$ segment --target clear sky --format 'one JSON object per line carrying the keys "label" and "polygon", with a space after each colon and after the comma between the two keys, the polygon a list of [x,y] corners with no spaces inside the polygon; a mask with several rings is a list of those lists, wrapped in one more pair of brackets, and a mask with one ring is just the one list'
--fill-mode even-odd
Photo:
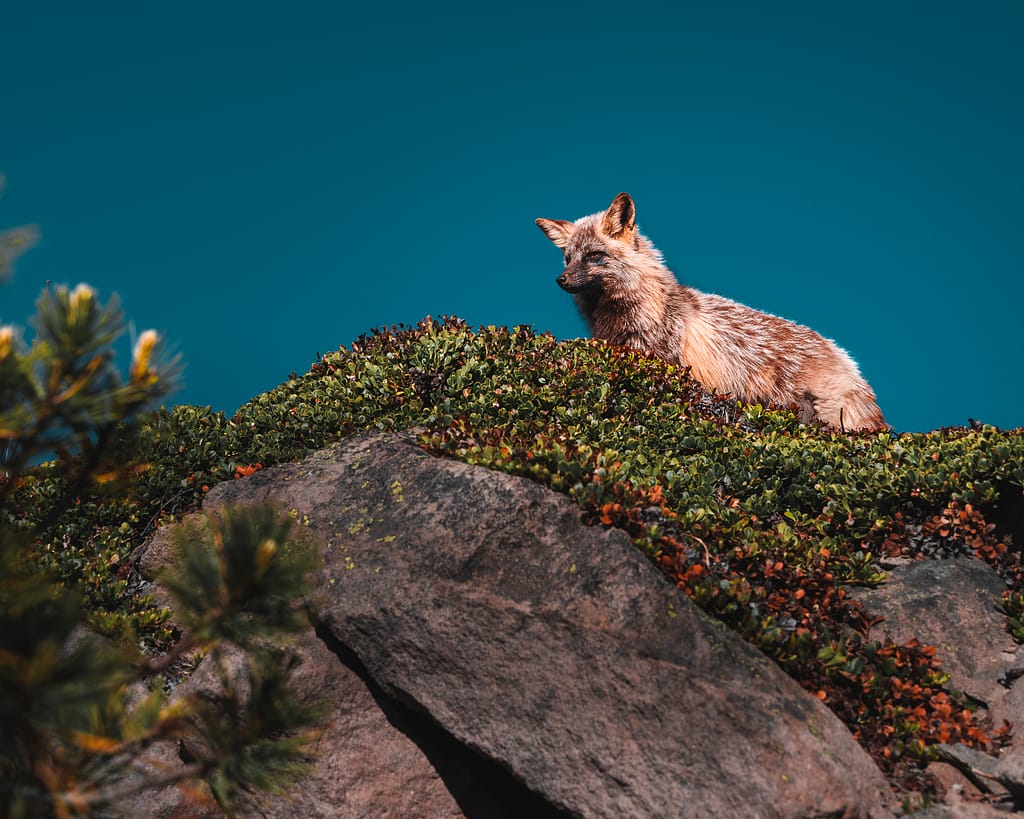
{"label": "clear sky", "polygon": [[38,223],[44,236],[0,293],[0,321],[24,323],[44,282],[90,282],[105,296],[117,292],[136,327],[162,329],[186,362],[185,387],[171,399],[229,412],[372,327],[455,313],[473,324],[529,324],[567,338],[587,333],[569,297],[555,285],[561,255],[533,224],[537,216],[572,219],[602,209],[623,189],[636,199],[638,222],[683,282],[807,324],[850,351],[873,386],[888,420],[900,432],[967,423],[968,417],[1006,427],[1024,426],[1024,384],[1021,377],[1024,235],[1024,2],[847,2],[517,3],[293,2],[72,3],[39,1],[7,3],[2,16],[0,170],[6,177],[0,227]]}

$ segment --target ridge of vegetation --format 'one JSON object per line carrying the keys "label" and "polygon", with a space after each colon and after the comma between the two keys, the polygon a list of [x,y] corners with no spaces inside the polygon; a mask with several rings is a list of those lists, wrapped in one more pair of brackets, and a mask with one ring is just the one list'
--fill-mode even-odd
{"label": "ridge of vegetation", "polygon": [[111,633],[130,626],[154,648],[166,647],[174,637],[132,570],[131,554],[163,519],[193,507],[211,484],[301,456],[358,431],[420,429],[422,444],[432,452],[535,479],[576,499],[590,524],[620,527],[694,602],[760,648],[837,713],[895,782],[919,789],[923,765],[942,741],[993,749],[1006,739],[1006,728],[981,725],[962,696],[949,689],[936,648],[912,641],[903,645],[871,640],[869,615],[847,594],[848,586],[880,583],[885,558],[976,556],[996,567],[1008,584],[1000,604],[1014,637],[1024,640],[1024,573],[1019,552],[1024,532],[1012,530],[1006,510],[1021,499],[1024,475],[1024,430],[1003,431],[981,424],[922,433],[845,435],[802,423],[791,410],[744,406],[704,390],[685,370],[592,340],[560,341],[526,327],[472,329],[456,318],[428,319],[415,326],[375,330],[243,406],[231,419],[208,408],[181,406],[151,414],[117,443],[117,457],[136,466],[132,483],[80,492],[66,509],[51,508],[64,492],[65,464],[49,462],[22,479],[14,498],[13,523],[45,530],[35,545],[37,558],[86,595],[94,624]]}

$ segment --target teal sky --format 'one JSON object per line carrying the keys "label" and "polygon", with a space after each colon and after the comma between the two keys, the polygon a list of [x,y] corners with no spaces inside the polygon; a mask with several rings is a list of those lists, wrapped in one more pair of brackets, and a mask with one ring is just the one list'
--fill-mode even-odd
{"label": "teal sky", "polygon": [[0,321],[24,324],[45,281],[93,284],[104,297],[116,291],[137,328],[160,328],[186,361],[185,386],[171,400],[228,411],[371,328],[449,313],[478,324],[530,324],[564,338],[586,334],[570,298],[555,285],[561,256],[533,223],[537,216],[572,219],[602,209],[623,189],[636,199],[640,229],[657,244],[682,282],[809,325],[850,351],[873,386],[888,420],[900,432],[980,421],[1007,427],[1024,426],[1024,388],[1020,373],[1024,292],[1024,2],[908,2],[534,3],[75,3],[9,3],[2,16],[0,170],[6,177],[0,227],[36,222],[44,236],[0,293]]}

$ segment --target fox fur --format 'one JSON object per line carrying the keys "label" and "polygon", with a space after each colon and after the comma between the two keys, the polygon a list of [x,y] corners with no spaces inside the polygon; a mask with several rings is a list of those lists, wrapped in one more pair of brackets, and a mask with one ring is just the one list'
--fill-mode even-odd
{"label": "fox fur", "polygon": [[664,263],[660,252],[636,228],[634,200],[626,193],[620,193],[607,210],[571,221],[537,218],[537,225],[564,253],[565,268],[556,283],[572,295],[593,336],[615,345],[626,346],[690,368],[693,376],[705,385],[745,402],[797,407],[804,421],[819,420],[836,430],[878,430],[887,428],[874,394],[849,355],[836,344],[808,328],[717,295],[705,293],[680,284]]}

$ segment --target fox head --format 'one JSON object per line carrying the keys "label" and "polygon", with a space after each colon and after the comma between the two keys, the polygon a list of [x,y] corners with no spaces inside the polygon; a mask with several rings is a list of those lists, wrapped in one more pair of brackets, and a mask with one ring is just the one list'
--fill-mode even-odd
{"label": "fox head", "polygon": [[629,270],[631,252],[639,251],[642,237],[637,232],[635,220],[635,205],[629,194],[623,192],[617,195],[606,211],[581,218],[573,222],[540,218],[535,221],[549,239],[564,252],[565,269],[556,281],[561,288],[572,294],[592,293],[596,295],[605,292],[614,281],[622,279]]}

